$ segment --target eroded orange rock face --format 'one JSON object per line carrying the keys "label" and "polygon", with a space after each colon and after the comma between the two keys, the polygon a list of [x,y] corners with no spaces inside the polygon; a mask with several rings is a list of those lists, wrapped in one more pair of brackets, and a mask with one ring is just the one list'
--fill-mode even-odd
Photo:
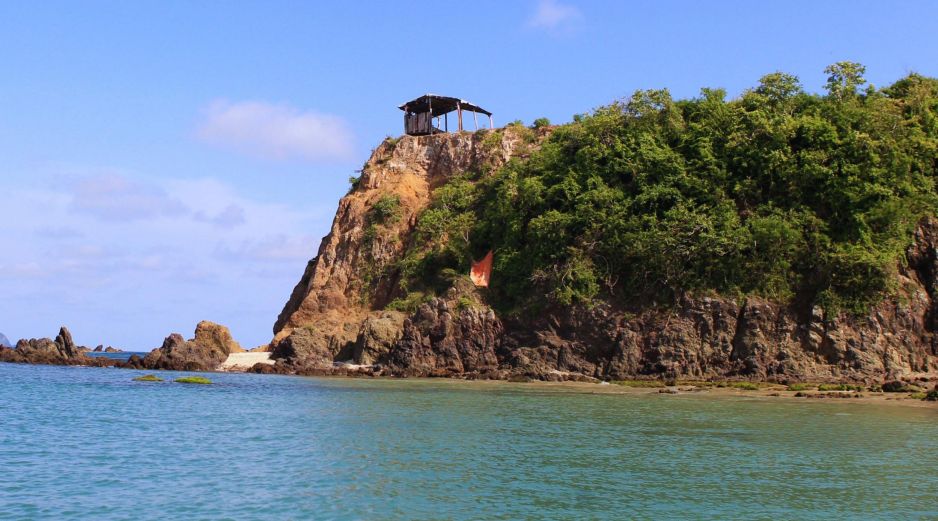
{"label": "eroded orange rock face", "polygon": [[[401,255],[419,214],[428,204],[432,191],[453,177],[468,171],[497,167],[506,162],[522,142],[522,138],[509,128],[496,135],[484,132],[443,134],[422,137],[404,136],[395,141],[386,141],[376,149],[364,167],[358,185],[340,201],[330,233],[323,239],[316,257],[311,260],[274,326],[273,351],[296,328],[311,327],[330,339],[327,343],[341,350],[355,343],[361,326],[370,314],[380,309],[390,300],[393,288],[389,281],[373,281],[371,275]],[[380,234],[366,239],[365,232],[369,225],[369,211],[380,199],[390,197],[399,200],[398,214],[394,220],[382,223]]]}

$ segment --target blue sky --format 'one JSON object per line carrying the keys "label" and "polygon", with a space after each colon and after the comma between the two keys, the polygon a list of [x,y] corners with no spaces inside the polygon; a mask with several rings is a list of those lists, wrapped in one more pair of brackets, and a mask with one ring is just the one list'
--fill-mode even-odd
{"label": "blue sky", "polygon": [[0,2],[0,192],[4,201],[0,229],[0,330],[12,338],[54,335],[59,325],[69,325],[79,343],[149,350],[174,330],[188,335],[201,318],[225,323],[248,348],[269,341],[273,321],[329,226],[347,181],[382,137],[401,133],[401,114],[395,106],[427,91],[467,98],[494,112],[496,124],[545,116],[558,123],[641,89],[668,87],[677,98],[695,96],[701,87],[725,87],[732,96],[754,85],[762,74],[779,70],[798,75],[809,91],[821,90],[824,66],[843,59],[865,63],[869,81],[883,86],[912,71],[938,77],[937,2],[780,2],[772,6],[754,2],[521,0],[462,2],[98,2]]}

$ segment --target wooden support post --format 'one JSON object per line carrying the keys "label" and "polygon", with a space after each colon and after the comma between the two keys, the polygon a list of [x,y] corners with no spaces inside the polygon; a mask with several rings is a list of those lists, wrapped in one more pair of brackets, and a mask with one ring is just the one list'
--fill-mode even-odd
{"label": "wooden support post", "polygon": [[462,132],[463,130],[462,115],[462,111],[461,106],[457,101],[458,128],[459,132]]}
{"label": "wooden support post", "polygon": [[428,111],[429,109],[428,118],[428,122],[430,127],[429,132],[430,135],[434,134],[433,133],[433,123],[432,102],[432,98],[428,98]]}
{"label": "wooden support post", "polygon": [[493,119],[491,115],[489,117],[490,129],[493,129],[494,127]]}
{"label": "wooden support post", "polygon": [[473,111],[473,116],[475,129],[477,132],[478,128],[478,122],[477,113]]}
{"label": "wooden support post", "polygon": [[444,114],[444,129],[447,133],[448,131],[448,113],[446,114]]}

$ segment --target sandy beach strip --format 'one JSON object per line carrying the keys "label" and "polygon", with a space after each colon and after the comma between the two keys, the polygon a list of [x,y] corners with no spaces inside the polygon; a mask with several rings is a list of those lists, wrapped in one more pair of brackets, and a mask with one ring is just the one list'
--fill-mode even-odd
{"label": "sandy beach strip", "polygon": [[275,361],[270,358],[272,353],[266,352],[251,352],[231,353],[225,361],[218,368],[219,371],[229,371],[233,372],[240,371],[246,371],[258,363],[273,365]]}

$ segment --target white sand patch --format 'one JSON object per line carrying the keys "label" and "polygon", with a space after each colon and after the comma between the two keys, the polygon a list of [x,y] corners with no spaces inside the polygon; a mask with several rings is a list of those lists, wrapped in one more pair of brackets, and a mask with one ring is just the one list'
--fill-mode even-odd
{"label": "white sand patch", "polygon": [[270,358],[271,353],[267,352],[241,352],[239,353],[231,353],[227,359],[219,366],[218,370],[234,372],[247,370],[257,363],[272,365],[276,362]]}

